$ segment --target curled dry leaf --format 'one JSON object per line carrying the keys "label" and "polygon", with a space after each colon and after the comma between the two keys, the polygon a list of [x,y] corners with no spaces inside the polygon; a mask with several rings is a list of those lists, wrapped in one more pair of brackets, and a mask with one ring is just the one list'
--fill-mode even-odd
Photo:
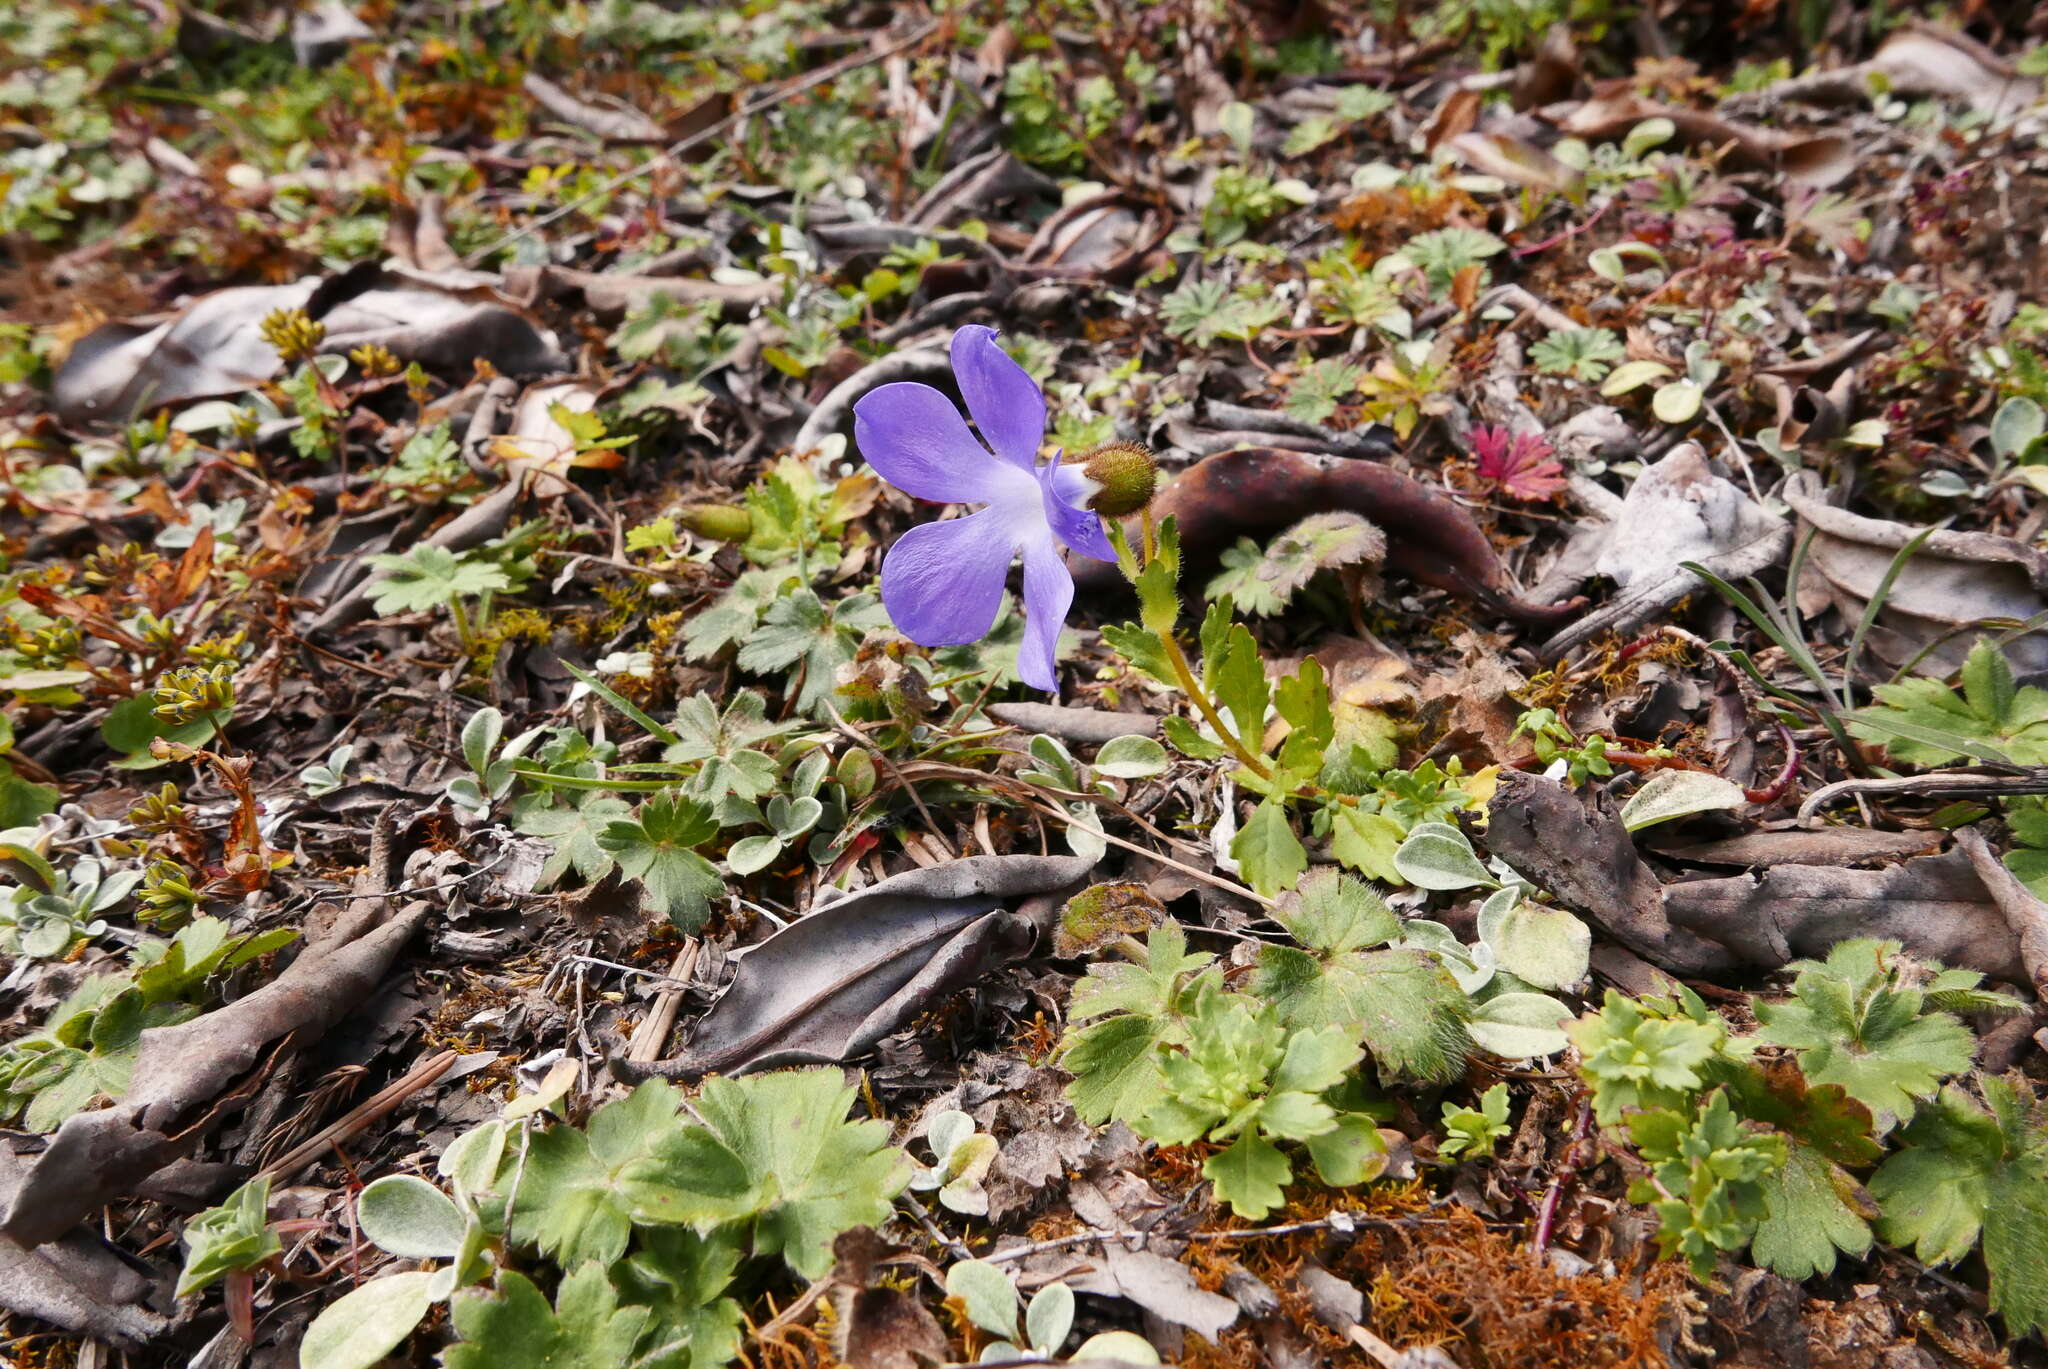
{"label": "curled dry leaf", "polygon": [[257,1064],[266,1047],[288,1038],[301,1043],[313,1040],[371,998],[401,951],[433,909],[421,900],[393,909],[393,900],[382,896],[357,899],[272,982],[241,999],[186,1022],[144,1030],[129,1092],[111,1108],[77,1114],[65,1122],[29,1171],[0,1220],[0,1233],[30,1247],[55,1239],[103,1204],[132,1192],[137,1184],[190,1150],[219,1115],[213,1105]]}
{"label": "curled dry leaf", "polygon": [[2040,83],[2017,74],[2010,63],[1964,34],[1913,21],[1893,32],[1870,60],[1830,70],[1793,77],[1775,83],[1745,103],[1801,101],[1819,104],[1855,104],[1867,101],[1873,90],[1882,88],[1899,97],[1948,99],[1963,102],[1983,114],[2010,116],[2028,108],[2040,94]]}
{"label": "curled dry leaf", "polygon": [[[1527,621],[1553,622],[1577,615],[1580,603],[1543,607],[1522,600],[1493,546],[1468,513],[1449,496],[1373,462],[1264,446],[1212,455],[1176,478],[1153,503],[1154,516],[1177,519],[1184,559],[1191,567],[1211,563],[1240,537],[1267,537],[1316,512],[1342,511],[1358,514],[1386,532],[1386,566],[1425,584],[1473,599],[1492,611]],[[1113,563],[1087,562],[1073,566],[1077,588],[1098,592],[1124,583]]]}
{"label": "curled dry leaf", "polygon": [[1799,957],[1820,957],[1840,941],[1866,936],[1899,941],[1916,957],[2023,983],[2027,965],[2007,909],[1960,849],[1873,870],[1811,865],[1776,865],[1762,874],[1677,882],[1662,888],[1600,790],[1583,802],[1561,786],[1537,776],[1504,771],[1489,810],[1487,849],[1651,963],[1682,976],[1744,967],[1777,968]]}
{"label": "curled dry leaf", "polygon": [[276,350],[261,336],[262,320],[278,310],[300,309],[326,326],[320,352],[339,355],[362,346],[383,345],[399,360],[466,373],[476,360],[489,360],[501,373],[530,374],[567,369],[568,362],[555,337],[509,304],[477,291],[457,293],[385,286],[378,271],[357,269],[323,281],[307,279],[290,285],[229,288],[204,296],[174,314],[104,324],[79,342],[56,377],[53,390],[56,411],[66,424],[121,423],[137,412],[212,397],[240,394],[272,380],[282,369]]}
{"label": "curled dry leaf", "polygon": [[[2048,553],[1996,534],[1942,530],[1931,533],[1899,571],[1864,642],[1871,656],[1896,669],[1918,659],[1917,673],[1942,677],[1959,670],[1975,638],[1961,629],[1988,619],[2028,620],[2048,609]],[[1831,602],[1847,624],[1859,623],[1899,552],[1922,531],[1897,522],[1853,514],[1826,501],[1816,476],[1802,472],[1789,481],[1783,497],[1799,518],[1802,537],[1812,533],[1800,593],[1811,612]],[[2026,674],[2048,670],[2048,632],[2036,630],[2017,637],[2003,648],[2016,671]]]}
{"label": "curled dry leaf", "polygon": [[1840,181],[1855,168],[1855,155],[1850,139],[1837,134],[1803,135],[1736,122],[1715,114],[1667,105],[1640,95],[1625,80],[1604,84],[1592,98],[1564,112],[1557,120],[1561,132],[1593,141],[1623,138],[1640,123],[1656,117],[1670,120],[1679,143],[1688,147],[1728,148],[1727,169],[1775,171],[1791,181],[1822,188]]}
{"label": "curled dry leaf", "polygon": [[1714,474],[1698,444],[1686,443],[1677,447],[1635,481],[1611,522],[1588,524],[1573,541],[1592,543],[1577,554],[1593,551],[1591,571],[1614,581],[1620,590],[1614,599],[1554,635],[1540,650],[1545,657],[1559,656],[1605,631],[1628,631],[1702,586],[1699,577],[1679,563],[1698,562],[1725,579],[1738,580],[1778,563],[1790,546],[1791,529],[1783,519],[1765,509],[1738,486]]}
{"label": "curled dry leaf", "polygon": [[615,1059],[613,1072],[630,1081],[653,1077],[690,1080],[711,1072],[732,1075],[784,1065],[837,1062],[853,1058],[993,967],[1029,952],[1037,929],[1005,907],[1005,900],[1052,892],[1084,878],[1094,861],[1088,857],[976,856],[902,874],[823,906],[739,955],[736,977],[703,1018],[685,1054],[649,1065]]}

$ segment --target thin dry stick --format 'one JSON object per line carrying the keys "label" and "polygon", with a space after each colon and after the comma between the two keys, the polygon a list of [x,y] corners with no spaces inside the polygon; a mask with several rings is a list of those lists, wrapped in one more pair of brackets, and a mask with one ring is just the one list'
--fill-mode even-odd
{"label": "thin dry stick", "polygon": [[1047,1239],[979,1257],[986,1263],[999,1264],[1027,1259],[1038,1254],[1071,1246],[1111,1241],[1177,1240],[1189,1243],[1272,1238],[1311,1231],[1330,1230],[1347,1232],[1363,1226],[1405,1228],[1448,1223],[1454,1219],[1420,1213],[1389,1217],[1366,1213],[1339,1211],[1320,1218],[1251,1228],[1227,1229],[1181,1233],[1135,1230],[1092,1230]]}
{"label": "thin dry stick", "polygon": [[872,755],[887,772],[895,783],[904,790],[916,808],[930,833],[949,858],[956,855],[951,845],[943,835],[915,787],[905,780],[901,771],[886,751],[848,723],[829,699],[823,702],[836,730]]}
{"label": "thin dry stick", "polygon": [[[661,1058],[663,1049],[677,1017],[685,990],[677,984],[663,986],[655,997],[648,1017],[638,1025],[629,1043],[626,1059],[638,1063],[650,1063]],[[669,972],[671,980],[686,983],[691,979],[703,944],[692,936],[672,962]]]}
{"label": "thin dry stick", "polygon": [[[1260,895],[1250,888],[1205,872],[1139,845],[1098,829],[1090,829],[1105,842],[1145,856],[1189,876],[1269,908],[1278,906],[1275,901]],[[1033,803],[1034,810],[1070,825],[1075,824],[1072,816],[1055,805],[1040,805]]]}
{"label": "thin dry stick", "polygon": [[464,257],[463,266],[472,267],[507,246],[533,234],[594,201],[610,195],[658,167],[673,163],[681,154],[727,132],[754,115],[859,68],[883,60],[918,44],[938,28],[938,20],[930,20],[896,41],[853,54],[779,88],[753,103],[745,104],[726,117],[669,145],[648,161],[610,179]]}
{"label": "thin dry stick", "polygon": [[431,1057],[260,1172],[259,1177],[275,1180],[288,1179],[326,1150],[359,1131],[394,1109],[412,1094],[434,1083],[460,1059],[459,1052],[448,1050]]}

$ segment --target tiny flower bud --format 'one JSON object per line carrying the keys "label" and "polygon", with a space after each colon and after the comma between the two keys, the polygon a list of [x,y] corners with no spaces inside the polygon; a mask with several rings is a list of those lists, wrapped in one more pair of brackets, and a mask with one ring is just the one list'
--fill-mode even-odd
{"label": "tiny flower bud", "polygon": [[744,542],[752,534],[752,518],[749,510],[737,506],[713,504],[692,504],[683,506],[674,514],[678,523],[699,536],[722,542]]}
{"label": "tiny flower bud", "polygon": [[1119,518],[1139,511],[1149,504],[1157,488],[1157,467],[1150,452],[1136,443],[1113,443],[1095,449],[1081,457],[1081,471],[1094,489],[1086,504],[1090,509],[1105,516]]}

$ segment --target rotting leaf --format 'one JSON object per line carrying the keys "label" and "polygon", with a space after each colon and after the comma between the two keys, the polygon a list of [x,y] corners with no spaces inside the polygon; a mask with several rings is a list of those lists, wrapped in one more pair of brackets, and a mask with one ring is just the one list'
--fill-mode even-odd
{"label": "rotting leaf", "polygon": [[651,1066],[615,1059],[611,1068],[623,1078],[693,1079],[707,1073],[735,1074],[789,1064],[832,1062],[853,1058],[997,964],[1027,952],[1036,937],[1032,925],[1004,909],[1005,900],[1056,891],[1084,877],[1094,862],[1088,858],[1016,856],[968,857],[942,866],[908,872],[822,906],[741,955],[734,980],[697,1026],[689,1051]]}

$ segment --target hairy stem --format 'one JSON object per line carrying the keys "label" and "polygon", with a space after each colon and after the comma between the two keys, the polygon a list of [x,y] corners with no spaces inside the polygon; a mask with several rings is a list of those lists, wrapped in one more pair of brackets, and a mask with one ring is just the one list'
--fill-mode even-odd
{"label": "hairy stem", "polygon": [[[1263,779],[1271,779],[1271,767],[1249,748],[1236,732],[1226,724],[1193,670],[1173,631],[1169,628],[1159,636],[1179,686],[1191,699],[1206,722],[1242,764]],[[1141,516],[1141,533],[1144,565],[1150,565],[1156,553],[1153,518],[1149,507]]]}

